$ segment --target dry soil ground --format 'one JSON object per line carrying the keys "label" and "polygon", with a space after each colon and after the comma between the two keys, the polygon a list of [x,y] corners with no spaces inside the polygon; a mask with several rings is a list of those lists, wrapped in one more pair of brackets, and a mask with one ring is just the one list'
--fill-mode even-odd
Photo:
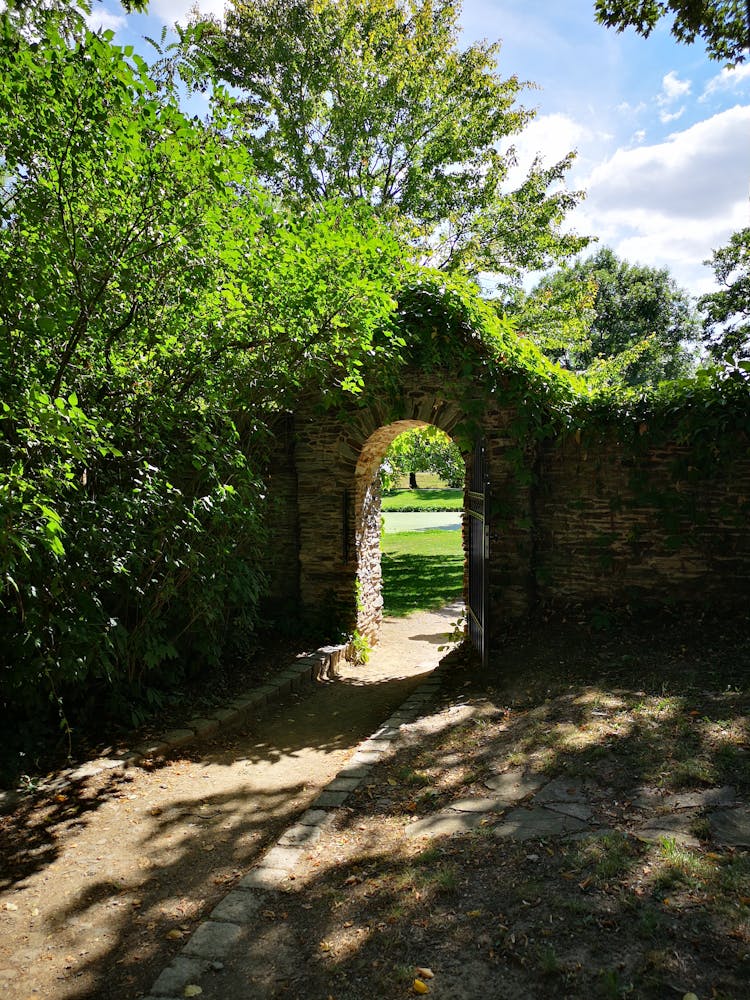
{"label": "dry soil ground", "polygon": [[[443,1000],[533,1000],[547,997],[747,1000],[750,994],[750,658],[747,623],[662,618],[657,621],[544,623],[504,641],[501,659],[486,673],[456,658],[440,697],[353,794],[282,892],[270,893],[244,933],[242,948],[200,982],[204,1000],[397,1000],[421,990]],[[4,822],[3,948],[0,963],[7,997],[87,1000],[138,997],[202,918],[279,833],[348,757],[353,743],[373,730],[419,679],[420,663],[437,660],[436,646],[447,620],[427,617],[398,623],[389,672],[365,687],[368,668],[281,709],[258,727],[101,786],[89,781],[61,801],[36,801]],[[560,809],[579,819],[575,834],[516,835],[539,808]],[[425,832],[433,822],[471,813],[477,802],[476,821],[436,837]],[[527,782],[513,803],[492,802],[497,789],[518,775]]]}

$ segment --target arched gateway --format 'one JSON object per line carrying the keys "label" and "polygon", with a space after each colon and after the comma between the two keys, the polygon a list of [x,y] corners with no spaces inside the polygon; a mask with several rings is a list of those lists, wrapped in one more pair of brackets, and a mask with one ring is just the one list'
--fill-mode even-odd
{"label": "arched gateway", "polygon": [[501,599],[507,616],[517,617],[528,611],[528,532],[494,532],[490,510],[485,523],[485,485],[492,481],[496,498],[502,498],[504,514],[523,522],[530,501],[528,484],[522,488],[503,457],[509,443],[504,428],[513,412],[497,404],[490,392],[484,399],[478,385],[472,415],[450,388],[456,378],[449,371],[425,373],[413,368],[402,371],[396,383],[375,394],[368,391],[344,410],[328,411],[313,403],[294,414],[294,464],[296,469],[300,604],[307,614],[338,617],[344,628],[376,640],[382,617],[380,554],[380,491],[378,470],[389,444],[403,431],[432,424],[454,438],[467,459],[466,497],[463,539],[466,556],[465,599],[469,608],[470,632],[480,652],[487,649],[485,638],[489,609]]}
{"label": "arched gateway", "polygon": [[470,632],[476,645],[492,652],[502,629],[540,604],[563,609],[720,604],[724,609],[743,603],[750,588],[750,452],[750,402],[744,389],[735,401],[717,401],[719,437],[710,449],[701,435],[698,449],[675,424],[653,428],[644,418],[613,407],[608,416],[598,409],[589,424],[573,387],[515,339],[490,330],[488,342],[475,335],[465,317],[433,301],[417,300],[418,322],[400,361],[379,366],[377,352],[358,396],[334,392],[306,399],[278,428],[276,456],[270,482],[271,548],[268,562],[272,603],[288,603],[343,637],[356,631],[374,640],[382,617],[378,467],[390,441],[407,429],[432,424],[452,436],[468,460],[464,516],[465,598],[472,609]]}

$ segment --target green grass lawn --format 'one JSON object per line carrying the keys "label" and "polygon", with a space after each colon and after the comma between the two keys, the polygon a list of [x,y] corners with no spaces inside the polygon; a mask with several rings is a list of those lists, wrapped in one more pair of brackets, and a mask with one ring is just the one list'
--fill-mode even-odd
{"label": "green grass lawn", "polygon": [[402,617],[414,611],[435,609],[462,597],[464,558],[460,531],[433,530],[384,535],[381,541],[384,611],[387,616]]}
{"label": "green grass lawn", "polygon": [[383,495],[381,505],[381,510],[394,512],[403,511],[444,511],[461,510],[463,506],[463,491],[459,489],[440,488],[442,489],[392,490]]}

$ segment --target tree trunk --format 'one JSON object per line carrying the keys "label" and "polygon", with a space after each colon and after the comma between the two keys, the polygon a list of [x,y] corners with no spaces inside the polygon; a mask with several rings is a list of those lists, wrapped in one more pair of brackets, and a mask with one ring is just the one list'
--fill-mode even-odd
{"label": "tree trunk", "polygon": [[409,472],[409,489],[419,489],[418,485],[415,472]]}

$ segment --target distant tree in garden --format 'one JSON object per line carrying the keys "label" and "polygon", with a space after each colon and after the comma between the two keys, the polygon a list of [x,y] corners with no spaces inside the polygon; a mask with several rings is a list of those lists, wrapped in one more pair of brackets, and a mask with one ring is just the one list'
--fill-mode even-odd
{"label": "distant tree in garden", "polygon": [[743,62],[747,57],[747,51],[750,46],[750,0],[595,0],[596,17],[598,21],[621,32],[629,26],[647,38],[661,19],[671,15],[673,19],[671,33],[679,42],[692,43],[699,37],[705,42],[708,57],[732,64]]}
{"label": "distant tree in garden", "polygon": [[422,472],[431,472],[447,482],[450,487],[458,488],[463,485],[465,470],[464,460],[459,449],[449,436],[433,425],[424,427],[405,432],[394,440],[385,455],[381,471],[384,486],[388,488],[401,477],[409,475],[410,488],[418,488],[416,474]]}
{"label": "distant tree in garden", "polygon": [[519,134],[535,113],[515,103],[524,86],[515,76],[502,80],[496,70],[497,44],[479,43],[462,50],[458,46],[460,2],[453,0],[236,0],[227,5],[224,25],[200,20],[186,42],[207,52],[219,77],[236,89],[244,118],[243,137],[263,182],[300,207],[332,195],[367,201],[398,228],[425,263],[470,274],[481,270],[514,275],[524,270],[540,268],[583,247],[586,241],[560,230],[560,222],[578,198],[561,186],[573,154],[547,168],[536,162],[516,191],[507,187],[508,170],[515,163],[512,149],[500,152],[506,141]]}
{"label": "distant tree in garden", "polygon": [[704,339],[712,356],[718,358],[728,355],[743,357],[750,355],[750,228],[747,227],[732,235],[728,244],[713,253],[710,261],[718,283],[723,286],[720,290],[703,296],[697,305],[705,313],[704,330]]}
{"label": "distant tree in garden", "polygon": [[[587,373],[595,379],[632,386],[655,385],[660,381],[689,373],[694,367],[701,320],[687,292],[679,288],[666,270],[631,264],[621,260],[609,249],[603,248],[590,258],[544,278],[529,296],[511,304],[511,311],[515,310],[519,331],[531,337],[553,358],[569,369]],[[545,305],[550,302],[554,305],[551,316]]]}

